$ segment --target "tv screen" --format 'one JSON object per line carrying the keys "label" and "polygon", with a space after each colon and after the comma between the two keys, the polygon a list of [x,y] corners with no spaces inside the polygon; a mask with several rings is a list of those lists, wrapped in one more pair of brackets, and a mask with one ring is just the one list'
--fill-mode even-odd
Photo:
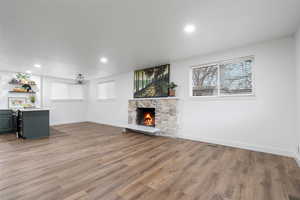
{"label": "tv screen", "polygon": [[134,71],[134,98],[147,98],[164,97],[168,97],[169,93],[168,85],[170,80],[170,66],[171,65],[168,64],[160,66],[139,70]]}

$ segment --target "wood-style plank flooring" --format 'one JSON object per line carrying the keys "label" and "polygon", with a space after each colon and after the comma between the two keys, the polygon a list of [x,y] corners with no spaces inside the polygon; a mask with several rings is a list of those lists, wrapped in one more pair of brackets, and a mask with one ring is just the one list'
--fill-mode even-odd
{"label": "wood-style plank flooring", "polygon": [[122,134],[119,128],[90,123],[79,123],[52,127],[51,138],[36,140],[16,140],[14,135],[0,135],[0,200],[13,200],[17,199],[32,200],[73,200],[78,199],[91,200],[131,200],[135,199],[148,200],[285,200],[300,199],[300,170],[293,159],[274,155],[186,140],[160,137],[151,137],[136,133]]}

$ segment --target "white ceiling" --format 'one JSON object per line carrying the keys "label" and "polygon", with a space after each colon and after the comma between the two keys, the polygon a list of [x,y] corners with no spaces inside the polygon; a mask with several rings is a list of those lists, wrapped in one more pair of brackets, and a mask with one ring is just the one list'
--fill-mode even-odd
{"label": "white ceiling", "polygon": [[[82,72],[91,76],[103,76],[127,71],[138,68],[146,67],[192,56],[199,55],[256,42],[285,36],[293,34],[300,23],[300,0],[0,0],[0,69],[23,71],[31,70],[35,73],[43,73],[49,75],[65,77],[74,77],[75,73]],[[186,35],[183,31],[183,26],[188,23],[194,23],[197,29],[194,34]],[[103,55],[109,59],[108,64],[102,64],[98,61]],[[37,62],[43,65],[43,69],[35,69],[31,66]]]}

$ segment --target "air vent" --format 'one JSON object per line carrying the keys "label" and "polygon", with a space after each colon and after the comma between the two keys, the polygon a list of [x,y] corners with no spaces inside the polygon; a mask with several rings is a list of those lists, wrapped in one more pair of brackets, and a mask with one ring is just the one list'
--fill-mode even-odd
{"label": "air vent", "polygon": [[210,147],[217,148],[218,146],[219,145],[210,144],[206,145]]}

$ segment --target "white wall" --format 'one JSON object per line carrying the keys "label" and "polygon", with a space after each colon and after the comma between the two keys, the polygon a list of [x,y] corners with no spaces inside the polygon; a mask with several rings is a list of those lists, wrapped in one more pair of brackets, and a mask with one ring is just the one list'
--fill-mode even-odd
{"label": "white wall", "polygon": [[[96,79],[90,81],[88,109],[88,121],[93,121],[95,122],[107,124],[119,126],[127,124],[128,114],[128,99],[132,98],[133,92],[133,74],[134,73],[130,72],[102,79]],[[111,80],[115,80],[116,94],[117,98],[113,100],[97,100],[97,83]]]}
{"label": "white wall", "polygon": [[[295,72],[294,41],[292,37],[259,44],[237,49],[230,50],[206,56],[197,57],[181,61],[171,62],[171,80],[178,84],[177,95],[180,99],[180,127],[178,136],[180,137],[229,145],[286,155],[292,155],[295,151],[296,115],[295,108],[296,104],[295,83]],[[254,71],[255,79],[255,97],[237,97],[209,99],[210,98],[189,98],[189,71],[191,66],[217,61],[220,61],[250,55],[255,55],[255,61]],[[89,92],[90,96],[88,106],[88,120],[113,125],[121,125],[127,123],[127,113],[128,99],[132,98],[133,90],[133,72],[129,72],[104,79],[91,81]],[[96,101],[96,83],[105,80],[115,80],[117,85],[117,99],[113,101]]]}
{"label": "white wall", "polygon": [[82,100],[51,100],[51,83],[54,82],[60,82],[73,83],[74,81],[75,80],[62,79],[46,77],[44,77],[43,80],[43,106],[45,107],[49,107],[50,109],[50,124],[53,125],[81,122],[86,121],[87,115],[87,95],[88,85],[84,85],[84,97],[86,97]]}
{"label": "white wall", "polygon": [[[296,72],[297,80],[297,115],[297,129],[298,141],[298,145],[300,145],[300,26],[299,29],[295,35],[296,45],[296,68],[297,74]],[[296,151],[297,153],[298,161],[300,167],[300,152]],[[299,147],[300,149],[300,146]]]}
{"label": "white wall", "polygon": [[[192,59],[185,61],[172,64],[173,68],[172,80],[180,85],[179,91],[179,96],[183,101],[182,112],[181,137],[196,139],[229,145],[238,146],[281,154],[288,155],[295,150],[294,137],[295,139],[295,93],[294,43],[292,38],[278,40],[216,54],[199,58]],[[214,100],[202,98],[195,99],[188,97],[189,91],[189,67],[194,65],[216,61],[230,59],[250,55],[255,55],[254,73],[255,97],[225,98],[219,98]]]}

